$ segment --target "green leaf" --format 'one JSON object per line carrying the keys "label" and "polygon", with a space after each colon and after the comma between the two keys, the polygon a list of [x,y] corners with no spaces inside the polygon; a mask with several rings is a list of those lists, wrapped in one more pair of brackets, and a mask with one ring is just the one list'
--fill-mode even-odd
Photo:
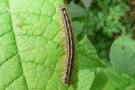
{"label": "green leaf", "polygon": [[76,34],[79,35],[83,29],[84,25],[84,23],[82,22],[77,21],[73,21],[73,24],[72,22],[74,32],[78,33]]}
{"label": "green leaf", "polygon": [[92,86],[95,76],[95,75],[94,71],[87,69],[81,69],[83,70],[79,70],[79,76],[78,74],[79,77],[78,86],[77,90],[90,90],[88,89]]}
{"label": "green leaf", "polygon": [[107,81],[109,82],[107,83],[103,90],[116,90],[116,86],[113,85],[111,81]]}
{"label": "green leaf", "polygon": [[68,5],[68,9],[71,16],[73,18],[85,17],[87,15],[87,11],[85,9],[78,5],[73,2],[72,2]]}
{"label": "green leaf", "polygon": [[[107,77],[108,75],[109,81],[108,83],[109,87],[107,86],[103,89],[107,90],[107,88],[112,87],[114,87],[111,89],[117,88],[117,90],[132,90],[135,85],[134,82],[135,84],[135,80],[126,74],[119,74],[116,70],[112,68],[107,68],[109,69],[105,70]],[[125,89],[127,88],[133,88],[131,89]]]}
{"label": "green leaf", "polygon": [[93,1],[94,0],[81,0],[87,10],[89,7],[90,7]]}
{"label": "green leaf", "polygon": [[62,0],[0,0],[0,90],[52,90],[56,89],[61,90],[67,90],[67,89],[71,90],[75,87],[74,83],[67,85],[63,84],[62,78],[63,76],[65,64],[64,65],[66,54],[65,52],[66,50],[63,43],[65,43],[62,37],[64,37],[64,32],[62,31],[60,17],[59,5],[63,3]]}
{"label": "green leaf", "polygon": [[119,72],[128,74],[129,75],[133,77],[134,79],[135,77],[135,43],[132,39],[127,36],[122,36],[116,40],[113,44],[111,48],[110,56],[111,62],[114,68],[116,68]]}
{"label": "green leaf", "polygon": [[88,39],[86,35],[79,43],[78,52],[79,55],[78,56],[79,61],[78,59],[79,63],[79,68],[83,68],[81,69],[86,68],[90,69],[93,68],[100,67],[104,67],[104,65],[100,59],[99,58],[97,54],[95,49],[91,43]]}

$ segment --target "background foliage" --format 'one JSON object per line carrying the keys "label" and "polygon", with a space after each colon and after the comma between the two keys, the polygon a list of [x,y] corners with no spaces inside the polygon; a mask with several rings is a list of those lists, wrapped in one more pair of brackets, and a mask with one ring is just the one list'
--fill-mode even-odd
{"label": "background foliage", "polygon": [[[102,62],[104,62],[104,63],[106,67],[104,68],[94,68],[94,77],[93,75],[94,80],[91,81],[92,83],[90,90],[134,90],[135,88],[135,79],[134,75],[135,63],[135,59],[134,55],[135,51],[135,40],[134,42],[135,36],[135,1],[133,0],[65,0],[70,15],[72,19],[72,22],[74,30],[77,34],[77,37],[79,42],[81,41],[83,37],[87,36],[87,39],[92,42]],[[86,56],[91,56],[90,54]],[[93,73],[93,68],[92,71]]]}

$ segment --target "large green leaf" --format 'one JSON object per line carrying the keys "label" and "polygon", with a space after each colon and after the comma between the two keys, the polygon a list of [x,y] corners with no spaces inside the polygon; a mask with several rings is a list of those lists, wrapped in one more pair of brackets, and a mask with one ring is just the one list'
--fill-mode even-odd
{"label": "large green leaf", "polygon": [[63,40],[64,34],[61,27],[60,20],[59,9],[59,5],[62,4],[62,0],[9,0],[0,0],[0,90],[55,90],[63,90],[72,89],[72,87],[66,86],[64,85],[62,80],[65,58],[65,48],[63,44],[61,44],[65,41]]}
{"label": "large green leaf", "polygon": [[127,36],[123,36],[119,38],[113,43],[113,44],[111,48],[110,56],[111,62],[114,68],[115,67],[119,72],[124,73],[125,73],[135,78],[135,43],[132,39]]}

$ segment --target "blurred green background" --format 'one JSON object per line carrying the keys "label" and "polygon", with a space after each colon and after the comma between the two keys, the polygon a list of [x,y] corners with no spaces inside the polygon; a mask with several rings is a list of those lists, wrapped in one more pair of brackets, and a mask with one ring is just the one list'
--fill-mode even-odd
{"label": "blurred green background", "polygon": [[[135,67],[135,16],[135,0],[65,0],[66,6],[67,4],[67,9],[71,18],[73,28],[79,43],[83,37],[87,36],[89,41],[92,42],[92,43],[96,50],[101,60],[106,66],[105,68],[96,68],[94,74],[95,72],[95,77],[91,87],[90,90],[135,90],[135,71],[134,73]],[[100,71],[100,73],[96,73]],[[89,56],[91,56],[90,53]]]}
{"label": "blurred green background", "polygon": [[96,49],[98,54],[102,60],[103,59],[106,62],[110,61],[109,58],[109,54],[110,48],[114,40],[118,37],[123,34],[129,35],[131,38],[135,39],[135,0],[65,0],[65,2],[67,6],[68,11],[72,20],[73,28],[76,33],[76,35],[78,39],[79,42],[83,36],[87,35],[89,39],[92,43]]}

